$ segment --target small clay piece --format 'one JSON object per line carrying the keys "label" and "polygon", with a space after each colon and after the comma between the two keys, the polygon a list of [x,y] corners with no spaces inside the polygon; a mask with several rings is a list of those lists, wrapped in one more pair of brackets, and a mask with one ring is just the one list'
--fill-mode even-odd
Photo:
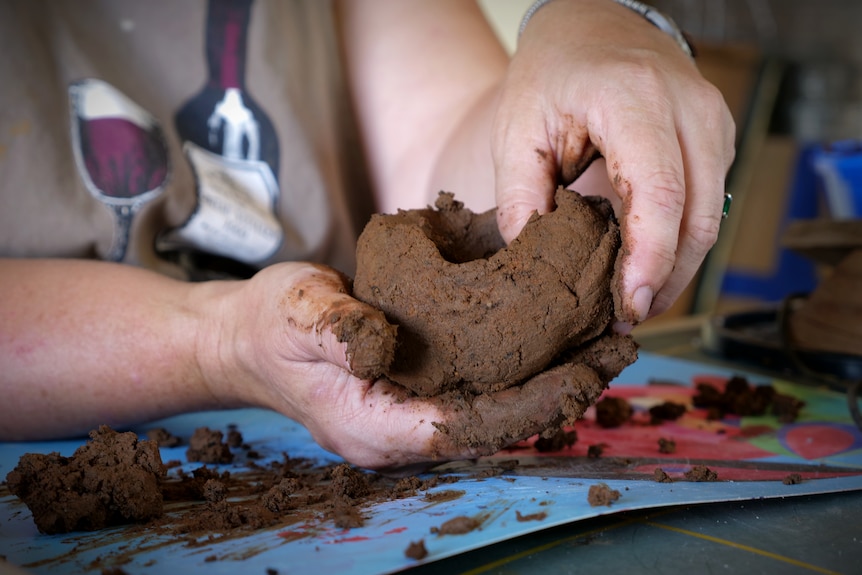
{"label": "small clay piece", "polygon": [[229,447],[234,448],[240,448],[243,444],[243,437],[241,433],[237,429],[233,428],[229,428],[227,436],[226,443]]}
{"label": "small clay piece", "polygon": [[624,398],[614,397],[603,397],[596,405],[596,421],[599,426],[606,428],[612,428],[619,427],[630,419],[633,411],[630,404]]}
{"label": "small clay piece", "polygon": [[697,465],[684,473],[686,480],[696,482],[711,482],[718,481],[718,474],[707,467],[703,465]]}
{"label": "small clay piece", "polygon": [[439,503],[458,499],[464,496],[466,492],[462,490],[443,490],[427,493],[423,498],[424,501]]}
{"label": "small clay piece", "polygon": [[598,483],[590,486],[587,499],[589,504],[592,506],[609,506],[620,498],[622,494],[617,490],[611,489],[606,483]]}
{"label": "small clay piece", "polygon": [[405,551],[405,557],[416,560],[420,560],[424,558],[428,555],[427,549],[424,543],[424,539],[420,539],[419,541],[413,542],[410,543]]}
{"label": "small clay piece", "polygon": [[147,439],[156,443],[161,447],[175,447],[181,445],[182,439],[172,434],[164,428],[155,428],[147,431]]}
{"label": "small clay piece", "polygon": [[431,528],[431,532],[440,535],[460,535],[468,533],[476,529],[480,526],[480,522],[475,518],[464,516],[457,516],[445,522],[440,526]]}
{"label": "small clay piece", "polygon": [[132,432],[118,433],[105,425],[90,433],[90,440],[75,451],[70,459],[57,453],[47,454],[27,453],[21,457],[18,464],[6,477],[10,492],[22,499],[31,511],[36,526],[41,533],[54,534],[82,530],[90,531],[124,523],[141,522],[161,516],[163,511],[163,498],[159,483],[166,473],[157,444],[148,440],[141,440]]}
{"label": "small clay piece", "polygon": [[342,463],[333,468],[331,474],[330,484],[332,491],[334,497],[344,497],[351,500],[359,499],[369,494],[369,486],[367,476],[362,472],[346,463]]}
{"label": "small clay piece", "polygon": [[533,445],[536,450],[541,453],[550,452],[558,452],[571,447],[577,442],[577,432],[573,429],[569,430],[559,429],[550,437],[539,436],[535,441]]}
{"label": "small clay piece", "polygon": [[594,444],[589,446],[587,452],[588,458],[596,459],[600,458],[603,454],[607,444],[601,443],[598,444]]}
{"label": "small clay piece", "polygon": [[[355,297],[383,311],[390,322],[398,326],[398,345],[393,363],[383,369],[387,377],[421,396],[431,396],[455,389],[480,393],[500,390],[520,383],[551,366],[563,353],[608,334],[614,317],[614,296],[611,285],[621,237],[609,203],[604,199],[588,198],[561,188],[556,195],[557,209],[542,216],[533,215],[517,238],[507,247],[498,232],[495,210],[476,215],[447,193],[441,193],[434,208],[373,215],[359,239],[357,249],[357,272],[353,287]],[[635,360],[630,351],[622,360],[625,365]]]}
{"label": "small clay piece", "polygon": [[740,416],[755,416],[764,415],[770,412],[778,417],[779,421],[783,423],[789,423],[795,421],[801,409],[806,404],[802,400],[786,395],[778,393],[771,385],[751,386],[746,378],[741,376],[735,376],[728,380],[722,392],[708,383],[696,383],[697,392],[693,399],[694,407],[708,409],[707,419],[718,420],[729,414]]}
{"label": "small clay piece", "polygon": [[658,449],[660,453],[667,454],[673,454],[676,450],[676,444],[674,440],[670,439],[662,438],[658,438]]}
{"label": "small clay piece", "polygon": [[686,411],[686,407],[685,405],[669,401],[667,401],[661,404],[653,406],[649,409],[650,419],[650,423],[654,425],[660,424],[664,421],[674,421],[680,418]]}
{"label": "small clay piece", "polygon": [[216,430],[212,430],[207,427],[200,427],[195,430],[189,442],[189,446],[186,451],[186,457],[189,462],[216,463],[229,463],[233,461],[233,456],[227,443],[223,441],[224,434],[220,431]]}
{"label": "small clay piece", "polygon": [[673,481],[669,475],[665,471],[660,468],[655,468],[653,476],[654,481],[661,483],[672,483]]}
{"label": "small clay piece", "polygon": [[543,511],[525,515],[523,515],[518,511],[516,509],[516,518],[518,522],[536,521],[540,521],[544,520],[547,516],[547,512]]}
{"label": "small clay piece", "polygon": [[782,484],[787,485],[795,485],[800,483],[803,481],[802,476],[798,473],[791,473],[783,478]]}
{"label": "small clay piece", "polygon": [[794,397],[788,395],[776,393],[773,397],[771,413],[777,417],[780,423],[791,423],[795,422],[799,415],[801,409],[805,406],[805,402]]}

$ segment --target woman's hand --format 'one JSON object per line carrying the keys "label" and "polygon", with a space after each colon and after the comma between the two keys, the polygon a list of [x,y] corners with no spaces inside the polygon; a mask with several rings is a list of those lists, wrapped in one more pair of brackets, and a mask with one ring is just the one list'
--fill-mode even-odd
{"label": "woman's hand", "polygon": [[621,216],[623,243],[619,319],[632,325],[666,310],[688,284],[717,238],[724,196],[724,177],[734,157],[735,124],[720,92],[700,75],[693,60],[667,35],[635,13],[608,0],[554,0],[537,11],[527,25],[509,69],[495,121],[493,140],[499,225],[507,241],[515,237],[534,210],[544,213],[553,209],[553,193],[558,183],[571,184],[599,153],[605,158],[607,178],[613,189],[593,190],[586,184],[572,186],[581,193],[611,193]]}

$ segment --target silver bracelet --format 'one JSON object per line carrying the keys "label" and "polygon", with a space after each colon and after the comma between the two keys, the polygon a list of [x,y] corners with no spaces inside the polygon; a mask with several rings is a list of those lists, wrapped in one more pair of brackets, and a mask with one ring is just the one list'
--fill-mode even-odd
{"label": "silver bracelet", "polygon": [[[658,28],[673,38],[680,47],[688,56],[693,57],[693,51],[691,46],[677,25],[670,17],[663,14],[654,8],[637,0],[612,0],[617,3],[636,12]],[[552,0],[536,0],[529,8],[524,15],[520,24],[518,34],[518,39],[522,35],[529,21],[537,11]]]}

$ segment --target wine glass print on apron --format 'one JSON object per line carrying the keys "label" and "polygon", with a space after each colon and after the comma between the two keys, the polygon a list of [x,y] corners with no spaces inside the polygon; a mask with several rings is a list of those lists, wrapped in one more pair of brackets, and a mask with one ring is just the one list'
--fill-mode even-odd
{"label": "wine glass print on apron", "polygon": [[169,171],[167,149],[162,129],[149,113],[108,83],[95,79],[85,79],[70,86],[70,95],[73,149],[78,170],[89,192],[114,212],[114,235],[111,247],[105,259],[111,261],[122,261],[126,254],[132,222],[136,214],[144,204],[158,196],[163,190]]}

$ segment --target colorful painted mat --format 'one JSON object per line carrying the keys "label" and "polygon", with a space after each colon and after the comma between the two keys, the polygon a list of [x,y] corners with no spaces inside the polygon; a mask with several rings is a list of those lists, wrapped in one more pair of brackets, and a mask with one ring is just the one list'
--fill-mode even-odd
{"label": "colorful painted mat", "polygon": [[[38,534],[27,508],[6,490],[0,490],[0,553],[7,561],[35,573],[99,573],[107,566],[119,564],[125,573],[267,573],[391,573],[543,529],[609,513],[666,506],[764,498],[779,498],[862,489],[862,434],[851,422],[844,394],[645,353],[613,382],[607,396],[624,397],[635,410],[631,419],[619,427],[604,430],[595,423],[595,409],[574,427],[578,441],[556,452],[539,452],[531,439],[488,458],[448,464],[434,471],[464,476],[457,483],[441,485],[414,497],[378,503],[366,510],[366,526],[345,531],[322,519],[253,532],[247,536],[208,543],[193,548],[138,527],[111,528],[95,532],[49,536]],[[264,459],[310,458],[323,464],[339,460],[315,445],[304,428],[276,414],[258,409],[179,416],[146,427],[162,426],[186,440],[198,426],[224,429],[230,422],[242,431],[244,440]],[[742,375],[753,385],[773,385],[778,392],[806,402],[795,422],[781,424],[775,416],[708,418],[706,410],[692,407],[696,383],[705,382],[720,388],[733,375]],[[0,478],[4,478],[25,452],[72,454],[84,440],[0,444]],[[651,425],[649,408],[667,401],[690,407],[679,419]],[[480,527],[463,535],[440,535],[437,528],[458,515],[474,518]],[[587,499],[589,488],[602,482],[621,496],[609,506],[591,506]],[[699,466],[717,474],[717,481],[701,482],[686,479],[686,473]],[[420,561],[406,557],[405,549],[422,539],[429,555]],[[184,460],[184,448],[162,448],[163,461]],[[457,497],[433,498],[434,491],[457,491]],[[656,482],[656,468],[665,473],[673,482]],[[674,449],[659,450],[660,440]],[[199,464],[184,464],[181,469],[190,470]]]}

